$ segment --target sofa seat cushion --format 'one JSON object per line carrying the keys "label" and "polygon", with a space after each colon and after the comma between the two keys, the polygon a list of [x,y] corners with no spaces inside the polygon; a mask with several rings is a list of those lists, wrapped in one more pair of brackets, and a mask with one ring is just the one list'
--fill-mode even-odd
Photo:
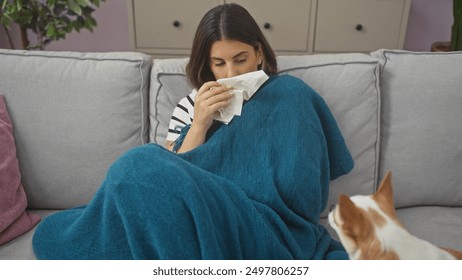
{"label": "sofa seat cushion", "polygon": [[462,52],[440,53],[411,52],[391,50],[381,50],[371,54],[381,60],[382,102],[381,147],[380,178],[390,169],[393,174],[393,178],[395,194],[395,204],[397,208],[423,205],[444,206],[462,206],[462,147],[461,143],[462,135],[461,115],[462,101],[462,80],[459,75],[462,68]]}
{"label": "sofa seat cushion", "polygon": [[101,183],[110,164],[120,155],[132,147],[146,143],[148,134],[147,99],[151,61],[149,56],[136,53],[88,53],[10,50],[0,50],[0,92],[4,93],[8,101],[10,116],[15,126],[15,137],[23,184],[28,198],[29,208],[60,209],[88,203]]}
{"label": "sofa seat cushion", "polygon": [[[0,260],[35,260],[36,258],[32,248],[32,239],[35,232],[37,226],[31,229],[31,230],[17,238],[5,244],[0,246]],[[48,216],[54,213],[59,212],[59,210],[32,210],[28,209],[28,212],[34,215],[38,216],[42,218],[42,220]]]}

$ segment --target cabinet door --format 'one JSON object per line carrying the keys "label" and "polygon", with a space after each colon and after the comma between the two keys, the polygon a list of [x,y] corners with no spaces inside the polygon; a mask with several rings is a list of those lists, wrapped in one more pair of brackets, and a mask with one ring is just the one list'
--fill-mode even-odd
{"label": "cabinet door", "polygon": [[393,49],[402,48],[404,43],[404,38],[409,10],[409,2],[406,0],[319,0],[318,5],[316,30],[314,48],[314,52],[367,52],[376,50],[382,48],[389,48]]}
{"label": "cabinet door", "polygon": [[308,52],[310,49],[310,28],[314,19],[312,5],[312,0],[233,0],[225,2],[233,2],[245,7],[254,18],[256,20],[273,49],[280,54],[293,52],[298,53]]}
{"label": "cabinet door", "polygon": [[132,38],[135,50],[158,54],[189,54],[193,39],[198,23],[207,11],[217,5],[223,3],[223,1],[215,0],[197,0],[193,1],[175,0],[132,0],[129,7],[129,12],[131,12],[132,32]]}

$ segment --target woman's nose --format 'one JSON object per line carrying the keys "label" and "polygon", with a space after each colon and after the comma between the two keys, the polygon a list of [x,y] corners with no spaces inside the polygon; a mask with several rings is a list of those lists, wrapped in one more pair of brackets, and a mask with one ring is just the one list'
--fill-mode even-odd
{"label": "woman's nose", "polygon": [[230,66],[229,68],[228,66],[227,73],[227,78],[238,76],[239,74],[236,68],[232,66]]}

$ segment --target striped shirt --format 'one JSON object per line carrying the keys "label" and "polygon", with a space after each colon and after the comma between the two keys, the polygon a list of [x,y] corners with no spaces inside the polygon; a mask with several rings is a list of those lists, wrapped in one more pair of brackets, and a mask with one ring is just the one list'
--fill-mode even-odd
{"label": "striped shirt", "polygon": [[182,128],[187,125],[192,123],[194,116],[194,101],[198,90],[193,90],[191,94],[180,100],[180,101],[174,110],[170,122],[168,132],[166,140],[174,142],[179,136]]}

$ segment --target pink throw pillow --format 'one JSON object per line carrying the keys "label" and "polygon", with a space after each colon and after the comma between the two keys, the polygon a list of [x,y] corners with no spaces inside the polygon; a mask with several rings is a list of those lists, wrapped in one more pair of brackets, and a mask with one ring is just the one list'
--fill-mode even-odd
{"label": "pink throw pillow", "polygon": [[1,245],[25,233],[34,227],[40,220],[39,216],[27,213],[25,210],[27,206],[27,199],[21,182],[21,178],[18,161],[16,155],[16,148],[13,133],[13,128],[6,106],[4,97],[0,94],[0,245]]}

